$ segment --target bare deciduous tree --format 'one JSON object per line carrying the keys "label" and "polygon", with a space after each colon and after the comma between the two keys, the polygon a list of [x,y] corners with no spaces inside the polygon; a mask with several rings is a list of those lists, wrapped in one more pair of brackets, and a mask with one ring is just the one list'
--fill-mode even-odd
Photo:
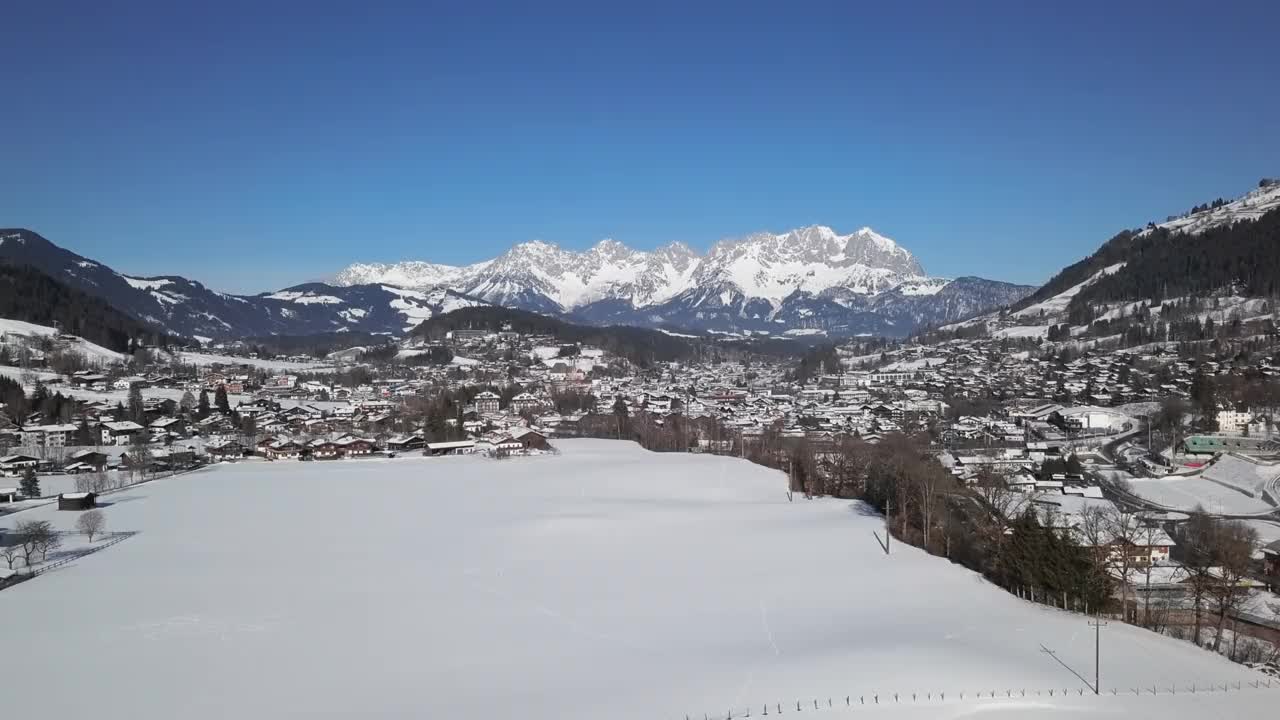
{"label": "bare deciduous tree", "polygon": [[99,468],[92,474],[91,491],[97,493],[101,493],[107,490],[112,489],[109,475],[105,468]]}
{"label": "bare deciduous tree", "polygon": [[145,481],[152,457],[149,441],[146,431],[144,430],[134,434],[130,440],[130,447],[127,455],[128,459],[128,467],[132,476],[136,479],[139,475]]}
{"label": "bare deciduous tree", "polygon": [[0,557],[6,561],[9,570],[13,570],[13,566],[18,558],[23,556],[23,550],[21,544],[9,544],[0,546]]}
{"label": "bare deciduous tree", "polygon": [[1256,530],[1238,521],[1218,521],[1213,536],[1213,555],[1218,574],[1218,582],[1211,586],[1210,593],[1218,613],[1218,618],[1213,648],[1215,652],[1219,650],[1227,615],[1236,610],[1248,592],[1241,582],[1249,575],[1253,550],[1257,540]]}
{"label": "bare deciduous tree", "polygon": [[1109,526],[1110,540],[1110,550],[1109,559],[1113,574],[1119,578],[1121,586],[1123,617],[1127,623],[1134,620],[1130,613],[1129,604],[1130,581],[1140,561],[1134,553],[1139,551],[1141,526],[1137,518],[1131,513],[1113,505],[1107,509],[1105,516]]}
{"label": "bare deciduous tree", "polygon": [[60,545],[60,538],[49,521],[27,520],[22,520],[15,525],[14,534],[18,537],[25,565],[28,569],[34,564],[33,559],[38,552],[43,560],[49,551]]}
{"label": "bare deciduous tree", "polygon": [[105,527],[105,516],[100,510],[94,509],[82,513],[78,519],[76,524],[76,528],[88,537],[89,542],[92,543],[94,535],[102,533]]}
{"label": "bare deciduous tree", "polygon": [[1206,597],[1216,581],[1213,574],[1214,558],[1213,548],[1214,520],[1207,515],[1202,508],[1198,507],[1191,514],[1189,519],[1179,529],[1179,546],[1182,556],[1182,562],[1187,572],[1187,585],[1193,602],[1194,614],[1194,629],[1193,642],[1200,644],[1202,621],[1202,613]]}

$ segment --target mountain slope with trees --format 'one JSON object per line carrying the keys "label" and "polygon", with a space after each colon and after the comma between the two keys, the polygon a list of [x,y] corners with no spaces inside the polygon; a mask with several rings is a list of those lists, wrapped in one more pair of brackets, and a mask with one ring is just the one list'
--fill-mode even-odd
{"label": "mountain slope with trees", "polygon": [[189,337],[229,339],[278,334],[296,335],[349,331],[402,334],[426,317],[460,307],[485,303],[449,290],[423,292],[380,285],[333,286],[320,283],[307,283],[268,294],[245,296],[218,292],[181,276],[134,277],[125,275],[105,265],[65,249],[26,229],[0,229],[0,262],[33,267],[62,284],[99,299],[155,331]]}
{"label": "mountain slope with trees", "polygon": [[66,333],[78,336],[103,347],[120,352],[129,352],[139,344],[166,345],[172,337],[121,312],[103,300],[61,283],[35,268],[0,262],[0,317],[57,328]]}
{"label": "mountain slope with trees", "polygon": [[460,309],[428,319],[410,333],[411,337],[442,341],[448,332],[459,330],[482,330],[492,332],[510,331],[522,334],[551,336],[558,342],[569,344],[585,344],[600,348],[643,366],[655,362],[680,360],[695,357],[701,345],[695,337],[681,337],[661,331],[627,326],[594,326],[576,325],[553,317],[522,310],[492,306]]}
{"label": "mountain slope with trees", "polygon": [[1217,200],[1197,206],[1188,214],[1115,235],[1090,256],[1063,269],[1039,290],[1006,310],[944,327],[925,338],[931,341],[988,335],[1062,343],[1103,340],[1111,346],[1132,347],[1157,343],[1199,342],[1270,335],[1275,329],[1274,311],[1280,298],[1280,181],[1263,180],[1257,189],[1233,201]]}

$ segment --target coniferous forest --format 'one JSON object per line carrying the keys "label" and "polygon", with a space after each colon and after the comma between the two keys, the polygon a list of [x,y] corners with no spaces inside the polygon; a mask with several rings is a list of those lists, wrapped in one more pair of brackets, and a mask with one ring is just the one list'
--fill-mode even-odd
{"label": "coniferous forest", "polygon": [[0,264],[0,317],[46,326],[55,326],[63,331],[115,351],[128,352],[138,343],[166,345],[168,337],[115,308],[103,300],[62,284],[40,271],[25,265]]}

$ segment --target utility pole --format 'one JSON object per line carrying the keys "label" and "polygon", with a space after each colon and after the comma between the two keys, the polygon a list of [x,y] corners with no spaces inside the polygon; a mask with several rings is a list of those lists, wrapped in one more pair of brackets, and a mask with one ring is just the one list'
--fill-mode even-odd
{"label": "utility pole", "polygon": [[891,498],[886,500],[885,530],[886,534],[885,543],[885,549],[886,555],[890,554],[891,533],[890,524],[890,515],[893,505]]}
{"label": "utility pole", "polygon": [[1098,619],[1098,621],[1089,621],[1089,625],[1095,628],[1095,683],[1094,685],[1095,695],[1100,695],[1100,631],[1102,627],[1109,624]]}

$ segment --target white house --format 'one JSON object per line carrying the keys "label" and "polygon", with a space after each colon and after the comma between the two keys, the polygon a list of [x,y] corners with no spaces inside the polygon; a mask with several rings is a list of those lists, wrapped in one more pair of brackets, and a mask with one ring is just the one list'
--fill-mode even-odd
{"label": "white house", "polygon": [[1224,410],[1218,412],[1216,416],[1219,429],[1221,432],[1238,433],[1242,431],[1252,419],[1254,413],[1248,412],[1240,412],[1232,410]]}
{"label": "white house", "polygon": [[103,445],[128,445],[134,436],[143,430],[142,426],[132,421],[103,422],[100,427]]}

